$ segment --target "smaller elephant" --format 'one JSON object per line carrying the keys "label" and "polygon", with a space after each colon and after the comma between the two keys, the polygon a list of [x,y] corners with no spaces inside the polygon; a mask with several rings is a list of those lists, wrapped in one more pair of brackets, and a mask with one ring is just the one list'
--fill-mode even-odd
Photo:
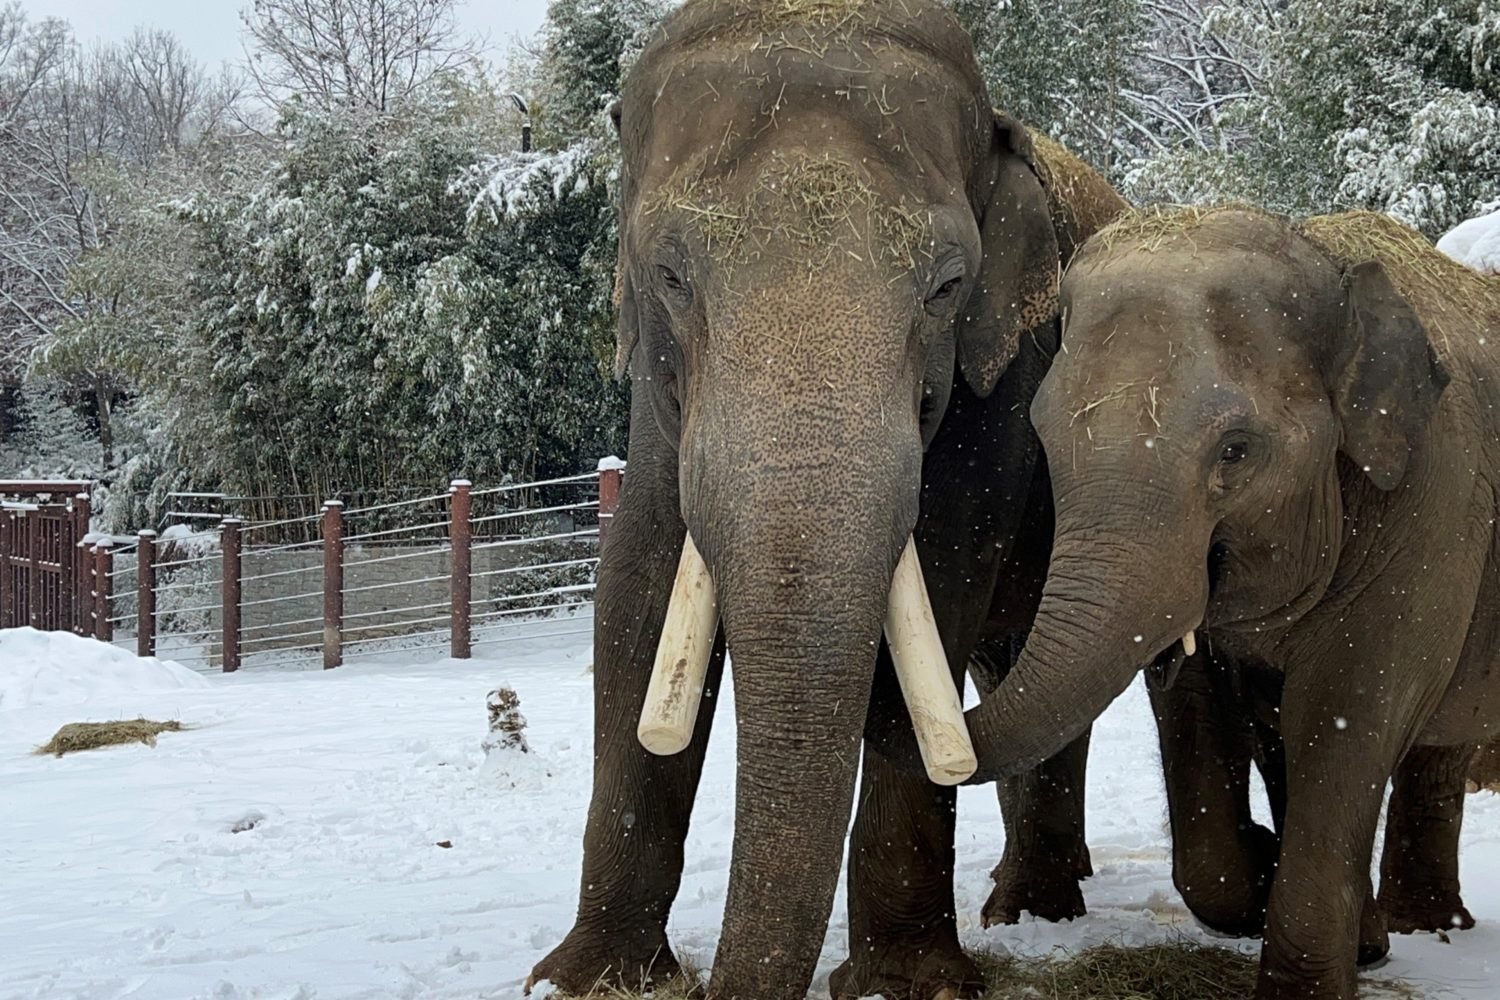
{"label": "smaller elephant", "polygon": [[[1030,409],[1047,458],[1056,511],[1052,557],[1035,624],[1009,677],[970,714],[984,780],[1035,766],[1074,739],[1149,665],[1173,805],[1177,884],[1206,921],[1264,926],[1259,1000],[1354,1000],[1357,958],[1384,951],[1381,910],[1396,930],[1469,924],[1457,887],[1457,842],[1466,773],[1474,750],[1500,733],[1500,351],[1500,284],[1446,259],[1418,234],[1385,217],[1362,212],[1295,223],[1251,208],[1230,207],[1133,213],[1088,241],[1062,282],[1063,344]],[[1256,827],[1229,797],[1240,798],[1252,758],[1266,776],[1280,838]],[[1370,861],[1387,783],[1394,779],[1379,909],[1372,904]],[[1183,871],[1217,839],[1219,870]]]}

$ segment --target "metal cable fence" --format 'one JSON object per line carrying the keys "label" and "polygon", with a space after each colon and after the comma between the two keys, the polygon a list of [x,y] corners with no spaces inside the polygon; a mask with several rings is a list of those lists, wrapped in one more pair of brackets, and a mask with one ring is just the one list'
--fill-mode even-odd
{"label": "metal cable fence", "polygon": [[[588,630],[600,542],[617,502],[623,466],[611,460],[596,473],[478,489],[456,480],[448,491],[398,499],[355,495],[363,505],[327,499],[318,511],[255,521],[226,516],[170,526],[165,531],[103,541],[87,555],[94,560],[88,583],[98,595],[93,632],[98,638],[203,669],[335,667],[349,659],[443,647],[463,658],[477,645],[581,633]],[[224,502],[233,499],[200,493],[192,499]],[[291,501],[259,508],[288,512]]]}

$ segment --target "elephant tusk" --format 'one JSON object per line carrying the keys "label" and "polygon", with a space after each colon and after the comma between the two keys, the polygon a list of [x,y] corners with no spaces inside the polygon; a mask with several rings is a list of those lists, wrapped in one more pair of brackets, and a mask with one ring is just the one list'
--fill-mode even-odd
{"label": "elephant tusk", "polygon": [[939,785],[958,785],[974,774],[978,764],[966,724],[961,701],[936,626],[914,541],[909,540],[893,575],[885,627],[885,633],[904,698],[910,712],[921,755],[930,780]]}
{"label": "elephant tusk", "polygon": [[1190,657],[1196,654],[1196,645],[1195,632],[1189,631],[1182,639],[1182,644],[1185,655]]}
{"label": "elephant tusk", "polygon": [[718,624],[716,597],[712,577],[691,535],[687,535],[683,547],[637,731],[638,740],[650,753],[665,756],[681,753],[692,740]]}

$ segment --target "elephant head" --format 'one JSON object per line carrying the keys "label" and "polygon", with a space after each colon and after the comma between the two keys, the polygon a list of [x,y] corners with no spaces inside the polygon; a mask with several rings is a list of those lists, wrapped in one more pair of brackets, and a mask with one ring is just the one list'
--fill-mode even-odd
{"label": "elephant head", "polygon": [[[1040,610],[1022,656],[1004,685],[970,716],[983,779],[1050,757],[1100,714],[1144,666],[1174,667],[1194,646],[1195,629],[1272,637],[1326,595],[1344,542],[1344,506],[1353,491],[1389,491],[1402,486],[1448,379],[1418,314],[1380,263],[1332,253],[1315,220],[1300,228],[1253,210],[1165,211],[1128,217],[1091,240],[1072,264],[1062,284],[1063,345],[1031,408],[1046,453],[1056,502],[1055,542]],[[1358,214],[1322,224],[1333,231],[1397,224]]]}
{"label": "elephant head", "polygon": [[1059,245],[1025,128],[991,111],[969,41],[951,14],[933,0],[695,0],[667,19],[628,75],[616,114],[623,150],[618,367],[676,452],[681,513],[702,564],[693,580],[711,586],[734,665],[738,743],[736,831],[726,917],[714,974],[715,994],[757,998],[800,997],[812,975],[837,882],[859,753],[892,576],[917,520],[923,450],[942,419],[954,378],[963,377],[979,396],[990,393],[1030,327],[1055,320]]}

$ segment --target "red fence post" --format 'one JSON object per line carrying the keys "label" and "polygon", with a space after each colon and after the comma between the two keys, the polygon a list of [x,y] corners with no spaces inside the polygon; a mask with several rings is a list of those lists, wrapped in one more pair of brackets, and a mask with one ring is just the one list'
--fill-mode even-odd
{"label": "red fence post", "polygon": [[222,573],[222,631],[221,648],[222,668],[225,673],[238,671],[241,660],[241,536],[240,531],[242,522],[238,518],[226,517],[221,521]]}
{"label": "red fence post", "polygon": [[137,652],[140,657],[154,656],[156,652],[155,573],[157,532],[144,528],[138,532],[137,561]]}
{"label": "red fence post", "polygon": [[76,519],[69,507],[56,522],[57,538],[57,562],[58,568],[56,602],[56,627],[61,631],[77,632],[78,627],[76,619],[78,601],[74,584],[77,578],[76,564],[79,554],[76,544],[79,538]]}
{"label": "red fence post", "polygon": [[42,628],[42,594],[40,560],[42,544],[40,530],[41,519],[38,510],[27,511],[26,524],[28,560],[28,624],[33,628],[38,629]]}
{"label": "red fence post", "polygon": [[471,658],[471,531],[471,483],[466,480],[454,480],[450,487],[450,536],[452,553],[451,568],[450,655],[456,659]]}
{"label": "red fence post", "polygon": [[12,627],[10,617],[11,535],[13,530],[14,515],[8,510],[0,506],[0,628]]}
{"label": "red fence post", "polygon": [[73,631],[82,637],[93,633],[93,604],[91,590],[93,567],[87,552],[85,540],[90,531],[91,505],[89,495],[80,492],[73,499],[74,534],[75,546],[71,591],[74,606]]}
{"label": "red fence post", "polygon": [[611,456],[600,461],[598,465],[599,483],[599,544],[601,551],[618,506],[625,463],[616,457]]}
{"label": "red fence post", "polygon": [[323,554],[323,669],[330,669],[343,665],[342,648],[343,588],[344,581],[342,503],[338,500],[327,500],[323,505],[322,528]]}
{"label": "red fence post", "polygon": [[94,552],[95,638],[105,642],[113,642],[113,627],[110,619],[112,588],[111,572],[113,563],[112,552],[112,541],[106,538],[95,544]]}

